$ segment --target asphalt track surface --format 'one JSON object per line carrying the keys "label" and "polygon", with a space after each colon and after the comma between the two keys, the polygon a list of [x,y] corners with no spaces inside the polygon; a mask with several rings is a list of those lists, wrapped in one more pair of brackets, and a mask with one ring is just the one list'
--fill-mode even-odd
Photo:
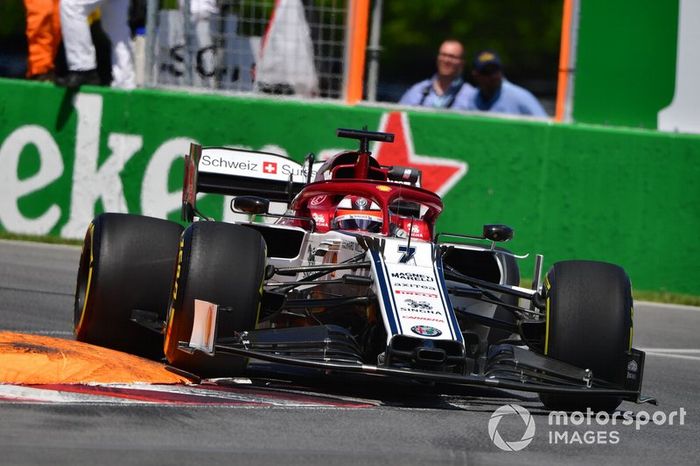
{"label": "asphalt track surface", "polygon": [[[659,406],[623,403],[619,409],[632,411],[641,423],[645,412],[685,410],[684,425],[654,425],[607,425],[551,426],[535,396],[469,389],[445,395],[424,387],[401,386],[346,379],[306,378],[290,384],[283,373],[278,380],[253,377],[253,384],[284,397],[291,393],[351,400],[350,407],[301,405],[238,404],[198,405],[47,402],[38,403],[0,401],[0,464],[98,464],[102,466],[132,464],[437,464],[698,464],[700,395],[700,308],[640,303],[635,307],[635,347],[648,350],[643,392],[658,398]],[[0,241],[0,330],[71,338],[73,292],[79,249],[74,247]],[[517,403],[532,412],[537,430],[531,443],[520,452],[502,452],[489,437],[488,424],[494,409],[509,403]],[[526,426],[516,416],[505,416],[497,429],[505,440],[520,440]]]}

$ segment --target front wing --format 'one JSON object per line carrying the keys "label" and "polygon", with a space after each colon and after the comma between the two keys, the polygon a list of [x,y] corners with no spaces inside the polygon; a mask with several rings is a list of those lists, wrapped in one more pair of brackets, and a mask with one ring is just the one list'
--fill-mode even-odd
{"label": "front wing", "polygon": [[[595,379],[589,371],[535,353],[519,346],[502,345],[492,348],[483,375],[454,373],[399,367],[365,364],[360,361],[354,342],[344,337],[342,332],[332,326],[319,326],[274,330],[260,330],[242,333],[233,338],[218,340],[209,351],[188,342],[179,342],[180,349],[187,352],[202,351],[212,356],[216,354],[229,354],[269,362],[343,373],[360,373],[375,376],[416,380],[463,386],[481,387],[539,393],[567,394],[587,396],[618,396],[627,401],[656,404],[656,399],[641,395],[644,360],[644,353],[634,349],[630,351],[628,369],[628,384],[624,387],[614,386],[604,381]],[[320,331],[325,337],[321,340],[317,340]]]}

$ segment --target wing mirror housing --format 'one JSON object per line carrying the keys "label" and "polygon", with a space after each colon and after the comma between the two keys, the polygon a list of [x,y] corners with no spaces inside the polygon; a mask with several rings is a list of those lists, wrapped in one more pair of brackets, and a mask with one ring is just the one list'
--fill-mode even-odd
{"label": "wing mirror housing", "polygon": [[389,170],[387,174],[388,179],[394,181],[403,182],[407,182],[414,185],[420,180],[422,172],[415,168],[406,167],[398,166],[392,166]]}
{"label": "wing mirror housing", "polygon": [[268,214],[270,201],[264,198],[255,196],[237,196],[232,202],[232,210],[253,215],[264,214]]}
{"label": "wing mirror housing", "polygon": [[488,224],[483,226],[483,237],[492,241],[497,242],[504,242],[508,241],[512,239],[514,233],[513,229],[506,225],[498,224]]}

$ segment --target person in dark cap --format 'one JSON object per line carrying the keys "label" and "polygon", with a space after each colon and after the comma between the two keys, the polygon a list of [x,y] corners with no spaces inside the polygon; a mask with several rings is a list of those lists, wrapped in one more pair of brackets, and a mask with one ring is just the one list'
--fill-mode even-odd
{"label": "person in dark cap", "polygon": [[503,75],[502,63],[499,57],[494,51],[485,50],[478,53],[473,62],[472,76],[478,91],[472,95],[465,107],[460,107],[460,109],[479,111],[547,117],[546,113],[541,105],[531,92],[508,81]]}
{"label": "person in dark cap", "polygon": [[399,104],[439,108],[461,108],[465,106],[468,98],[475,92],[474,88],[463,80],[462,75],[464,67],[464,47],[458,40],[448,39],[441,44],[436,61],[436,73],[432,78],[419,82],[406,91],[400,100]]}

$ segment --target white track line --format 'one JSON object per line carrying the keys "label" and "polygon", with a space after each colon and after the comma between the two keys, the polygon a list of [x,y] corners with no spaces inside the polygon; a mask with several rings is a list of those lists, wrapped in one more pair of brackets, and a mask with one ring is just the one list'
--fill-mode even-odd
{"label": "white track line", "polygon": [[694,348],[656,348],[650,347],[648,348],[640,348],[640,350],[645,352],[649,356],[672,358],[679,359],[700,361],[700,349]]}
{"label": "white track line", "polygon": [[153,402],[120,398],[107,395],[76,393],[20,386],[16,385],[0,384],[0,397],[5,401],[29,401],[59,403],[94,403],[124,405],[130,404],[147,405],[153,405]]}
{"label": "white track line", "polygon": [[659,353],[679,353],[700,354],[700,349],[694,349],[672,348],[640,348],[641,351]]}
{"label": "white track line", "polygon": [[641,305],[645,307],[660,308],[664,309],[677,310],[681,310],[695,312],[700,312],[700,307],[686,305],[665,303],[654,302],[644,301],[635,301],[635,310],[637,309],[637,305]]}
{"label": "white track line", "polygon": [[[248,393],[244,391],[232,392],[199,386],[132,384],[89,384],[96,389],[94,393],[75,392],[68,389],[35,387],[7,384],[0,384],[0,404],[26,402],[35,403],[82,404],[163,406],[174,405],[184,406],[203,405],[214,407],[229,404],[251,405],[260,408],[298,408],[302,409],[333,408],[360,408],[360,406],[349,406],[350,403],[366,405],[362,407],[377,406],[373,402],[338,400],[327,397],[300,396],[307,399],[298,399],[284,398],[286,393],[276,392],[264,393],[260,391]],[[188,398],[158,398],[157,393],[183,395]],[[101,388],[108,389],[113,388],[122,390],[118,392],[100,391]],[[144,392],[154,392],[153,398],[148,397]],[[136,396],[146,397],[146,399],[133,398]],[[208,397],[216,401],[207,401]],[[301,397],[297,394],[293,394],[297,398]]]}
{"label": "white track line", "polygon": [[692,356],[677,354],[663,353],[647,352],[646,354],[647,356],[651,356],[671,358],[679,359],[690,360],[700,361],[700,356]]}

